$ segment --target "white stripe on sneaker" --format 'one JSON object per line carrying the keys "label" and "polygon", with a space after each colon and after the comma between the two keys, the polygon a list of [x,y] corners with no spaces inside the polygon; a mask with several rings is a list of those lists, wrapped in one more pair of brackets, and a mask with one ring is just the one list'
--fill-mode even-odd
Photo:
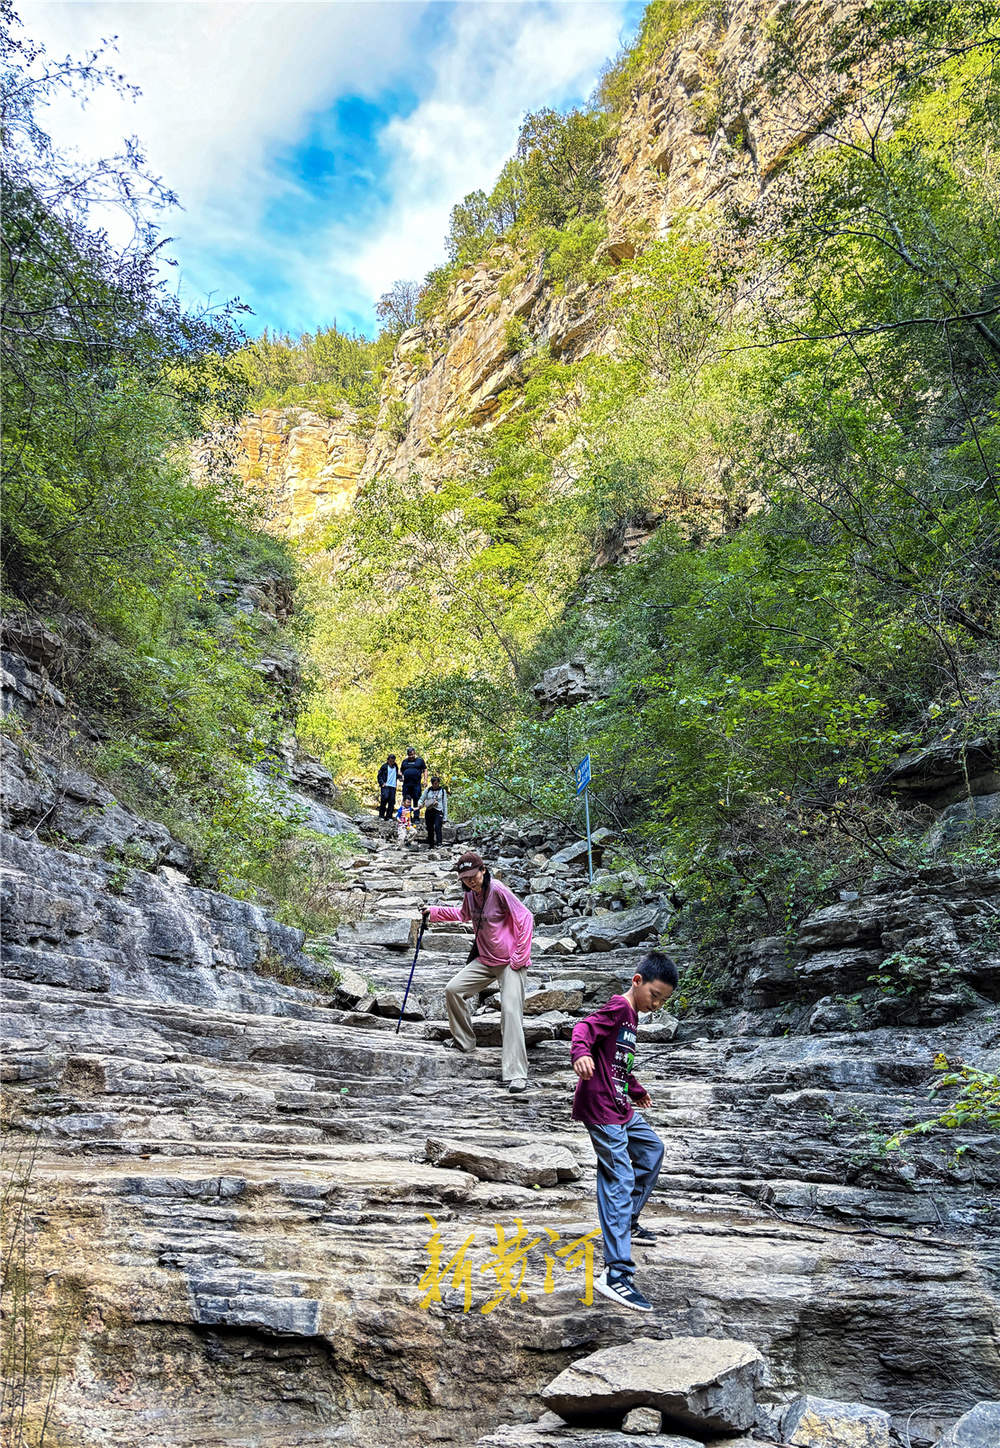
{"label": "white stripe on sneaker", "polygon": [[648,1312],[653,1310],[652,1305],[635,1286],[633,1281],[626,1276],[620,1275],[610,1278],[606,1269],[594,1284],[597,1291],[610,1299],[634,1310]]}

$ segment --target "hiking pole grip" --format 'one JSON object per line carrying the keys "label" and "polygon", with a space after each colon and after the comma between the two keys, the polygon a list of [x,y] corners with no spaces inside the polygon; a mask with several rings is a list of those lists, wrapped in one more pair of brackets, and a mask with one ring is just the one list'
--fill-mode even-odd
{"label": "hiking pole grip", "polygon": [[418,935],[414,957],[412,963],[401,1009],[397,1024],[395,1034],[399,1033],[414,974],[417,961],[420,951],[423,937],[427,922],[427,916],[422,916],[421,926]]}

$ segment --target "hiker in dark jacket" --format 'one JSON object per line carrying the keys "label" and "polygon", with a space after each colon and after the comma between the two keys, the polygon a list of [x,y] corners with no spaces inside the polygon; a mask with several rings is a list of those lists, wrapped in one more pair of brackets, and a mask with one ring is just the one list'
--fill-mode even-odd
{"label": "hiker in dark jacket", "polygon": [[394,817],[396,806],[396,792],[399,773],[395,754],[389,754],[386,761],[378,771],[377,780],[380,787],[379,818],[390,820]]}

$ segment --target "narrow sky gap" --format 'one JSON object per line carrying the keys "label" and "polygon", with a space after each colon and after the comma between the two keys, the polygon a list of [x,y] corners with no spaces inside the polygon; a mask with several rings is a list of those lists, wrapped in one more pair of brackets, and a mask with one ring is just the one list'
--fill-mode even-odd
{"label": "narrow sky gap", "polygon": [[115,66],[144,93],[134,104],[99,92],[83,112],[67,99],[50,107],[44,117],[58,143],[92,154],[113,150],[123,135],[136,134],[147,148],[151,164],[179,196],[183,207],[165,220],[177,268],[169,277],[188,304],[237,295],[254,309],[246,330],[303,331],[330,323],[372,333],[376,298],[398,277],[419,278],[442,258],[450,207],[472,188],[489,186],[515,142],[520,120],[526,110],[577,105],[589,96],[604,65],[633,34],[643,7],[629,0],[402,0],[393,3],[299,0],[153,0],[149,3],[91,3],[87,0],[20,0],[25,29],[54,55],[80,54],[106,36],[118,36]]}

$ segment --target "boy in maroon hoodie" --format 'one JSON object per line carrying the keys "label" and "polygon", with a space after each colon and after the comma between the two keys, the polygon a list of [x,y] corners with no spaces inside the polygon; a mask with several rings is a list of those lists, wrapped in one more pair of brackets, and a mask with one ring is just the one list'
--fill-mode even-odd
{"label": "boy in maroon hoodie", "polygon": [[653,1103],[632,1072],[639,1014],[660,1008],[670,998],[678,982],[677,968],[667,956],[653,951],[643,958],[628,990],[573,1026],[571,1056],[577,1082],[572,1115],[587,1126],[597,1157],[597,1205],[603,1239],[605,1268],[595,1287],[606,1296],[638,1311],[652,1311],[652,1305],[634,1285],[635,1265],[631,1257],[631,1240],[653,1241],[656,1235],[639,1224],[639,1215],[657,1179],[664,1154],[663,1143],[632,1105],[632,1101],[645,1108]]}

